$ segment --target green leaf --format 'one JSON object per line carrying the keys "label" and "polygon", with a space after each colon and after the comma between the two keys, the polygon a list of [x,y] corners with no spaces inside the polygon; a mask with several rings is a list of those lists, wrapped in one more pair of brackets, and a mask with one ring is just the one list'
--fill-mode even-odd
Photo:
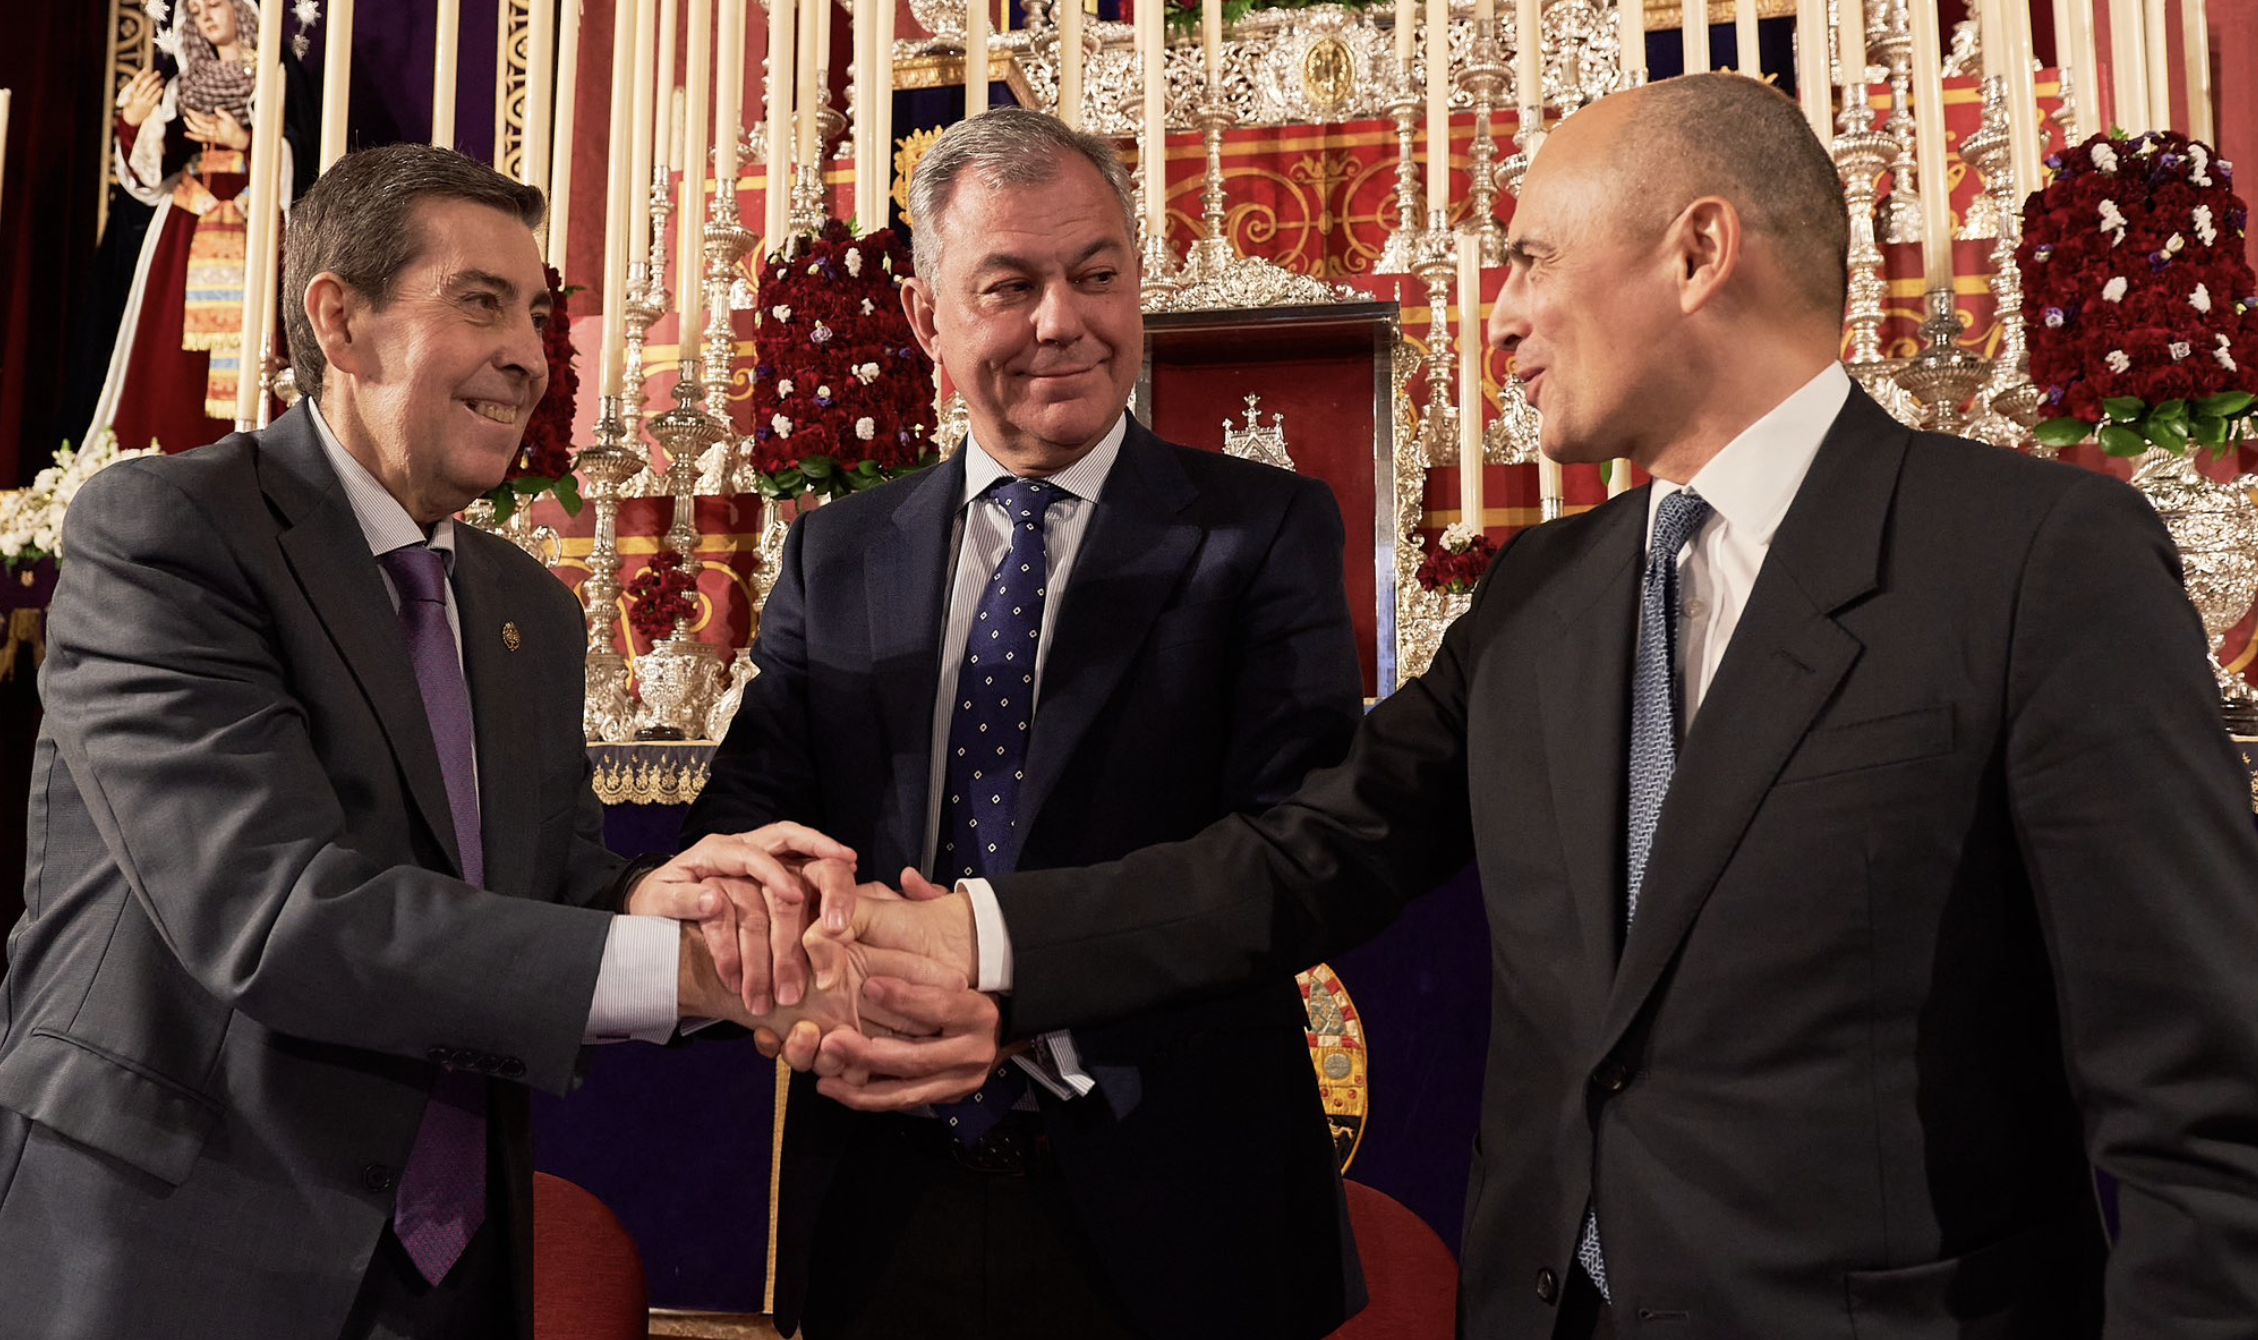
{"label": "green leaf", "polygon": [[2125,457],[2137,456],[2144,453],[2148,444],[2142,434],[2123,424],[2111,423],[2101,426],[2098,435],[2100,445],[2105,453],[2112,456]]}
{"label": "green leaf", "polygon": [[2228,425],[2225,419],[2213,416],[2198,416],[2192,422],[2191,435],[2196,442],[2207,448],[2218,449],[2226,446]]}
{"label": "green leaf", "polygon": [[487,495],[493,504],[495,519],[495,524],[499,525],[508,521],[517,509],[517,500],[515,492],[506,486],[502,486]]}
{"label": "green leaf", "polygon": [[829,456],[813,455],[802,459],[799,470],[808,479],[821,480],[827,479],[834,473],[835,463]]}
{"label": "green leaf", "polygon": [[2148,440],[2167,451],[2177,454],[2185,453],[2189,435],[2185,425],[2175,420],[2160,420],[2151,418],[2147,425],[2146,434]]}
{"label": "green leaf", "polygon": [[1611,484],[1611,476],[1614,462],[1610,459],[1598,462],[1598,472],[1603,485]]}
{"label": "green leaf", "polygon": [[2171,421],[2184,425],[2190,418],[2188,402],[2183,399],[2176,399],[2160,403],[2150,413],[2151,418]]}
{"label": "green leaf", "polygon": [[2060,417],[2040,423],[2033,431],[2036,438],[2042,444],[2059,449],[2074,446],[2086,440],[2092,431],[2092,427],[2081,420],[2070,417]]}
{"label": "green leaf", "polygon": [[518,495],[529,498],[536,498],[551,488],[553,481],[532,477],[523,477],[514,481],[510,481],[510,485]]}
{"label": "green leaf", "polygon": [[805,487],[805,481],[802,471],[795,467],[789,467],[776,473],[773,478],[779,497],[790,497],[802,492]]}
{"label": "green leaf", "polygon": [[555,494],[560,505],[568,517],[577,517],[583,506],[583,501],[576,476],[568,473],[556,482]]}
{"label": "green leaf", "polygon": [[2103,399],[2102,404],[2104,412],[2110,419],[2128,422],[2136,421],[2142,417],[2147,409],[2146,403],[2138,397],[2119,397]]}
{"label": "green leaf", "polygon": [[2195,404],[2196,414],[2226,419],[2242,414],[2258,401],[2258,397],[2247,391],[2232,391],[2199,399]]}

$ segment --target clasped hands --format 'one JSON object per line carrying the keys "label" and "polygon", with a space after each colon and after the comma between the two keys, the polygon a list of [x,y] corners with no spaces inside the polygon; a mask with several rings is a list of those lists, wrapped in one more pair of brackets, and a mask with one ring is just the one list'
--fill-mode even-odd
{"label": "clasped hands", "polygon": [[752,1030],[761,1052],[818,1075],[818,1091],[850,1108],[878,1111],[959,1099],[979,1089],[1001,1056],[997,1004],[969,985],[978,970],[969,903],[904,869],[900,893],[880,883],[856,885],[854,851],[803,825],[777,822],[748,833],[710,836],[643,878],[630,893],[626,912],[674,918],[683,924],[679,998],[682,1017],[731,1021]]}

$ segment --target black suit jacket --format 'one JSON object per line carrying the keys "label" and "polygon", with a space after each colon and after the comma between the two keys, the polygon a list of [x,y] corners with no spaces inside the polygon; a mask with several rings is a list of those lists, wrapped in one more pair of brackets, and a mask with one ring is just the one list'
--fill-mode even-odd
{"label": "black suit jacket", "polygon": [[[1343,535],[1336,505],[1322,482],[1162,442],[1133,421],[1086,532],[1051,635],[1021,798],[1022,869],[1107,859],[1284,796],[1312,766],[1339,758],[1359,713],[1359,673],[1341,576]],[[1103,1095],[1042,1106],[1081,1220],[1126,1296],[1156,1335],[1314,1336],[1332,1329],[1363,1298],[1306,1044],[1294,964],[1214,999],[1077,1032],[1076,1042]],[[815,826],[857,849],[862,877],[894,881],[903,865],[922,865],[941,640],[963,466],[954,460],[921,476],[821,507],[792,528],[754,650],[758,671],[686,826],[690,837],[790,818]],[[813,1226],[835,1162],[872,1134],[870,1122],[819,1097],[804,1076],[790,1096],[779,1228],[776,1317],[787,1331],[798,1321]]]}
{"label": "black suit jacket", "polygon": [[[1481,866],[1496,965],[1487,1080],[1466,1221],[1460,1325],[1467,1336],[1546,1338],[1587,1202],[1596,1202],[1620,1334],[1692,1339],[2016,1337],[2254,1335],[2258,1315],[2258,847],[2169,541],[2142,498],[2107,478],[1901,427],[1854,391],[1795,498],[1684,746],[1649,859],[1637,923],[1621,945],[1627,703],[1647,492],[1523,534],[1503,555],[1426,673],[1370,714],[1345,762],[1272,811],[1092,872],[1042,871],[997,882],[1017,962],[1014,1027],[1029,1032],[1143,1008],[1358,941],[1471,855]],[[2123,1235],[2104,1274],[2088,1157],[2122,1182]]]}
{"label": "black suit jacket", "polygon": [[268,428],[176,456],[123,462],[87,484],[71,506],[41,685],[46,710],[31,781],[26,912],[13,931],[0,999],[0,1337],[337,1335],[393,1207],[394,1191],[441,1063],[489,1074],[499,1194],[522,1302],[530,1303],[530,1165],[525,1085],[564,1091],[577,1061],[622,863],[604,849],[580,731],[583,632],[577,602],[553,577],[505,542],[458,526],[454,585],[476,727],[487,891],[461,884],[450,805],[401,628],[356,518],[302,407]]}

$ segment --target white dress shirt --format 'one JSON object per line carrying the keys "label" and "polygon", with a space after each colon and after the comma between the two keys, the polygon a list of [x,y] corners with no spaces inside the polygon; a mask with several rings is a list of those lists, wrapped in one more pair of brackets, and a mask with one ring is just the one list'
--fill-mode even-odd
{"label": "white dress shirt", "polygon": [[[676,922],[666,918],[615,916],[608,934],[583,1040],[593,1043],[634,1039],[663,1043],[673,1032],[677,1023],[680,932]],[[455,559],[453,521],[440,519],[427,535],[399,501],[355,458],[345,450],[313,401],[308,402],[309,414],[330,465],[340,481],[373,556],[413,544],[425,544],[441,554],[451,577]],[[450,580],[445,589],[445,609],[460,660],[461,638],[456,600]],[[379,564],[379,573],[396,610],[401,600],[389,574]]]}

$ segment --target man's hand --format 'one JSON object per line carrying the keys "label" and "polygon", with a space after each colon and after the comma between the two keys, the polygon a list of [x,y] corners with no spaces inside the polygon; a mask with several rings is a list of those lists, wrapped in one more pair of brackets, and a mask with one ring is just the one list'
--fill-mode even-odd
{"label": "man's hand", "polygon": [[[622,911],[696,923],[717,980],[743,1008],[704,1017],[768,1016],[779,1003],[794,1007],[802,1001],[808,969],[798,942],[806,924],[808,893],[800,870],[811,859],[853,863],[854,851],[812,829],[784,821],[745,834],[709,836],[637,882]],[[772,958],[782,966],[772,976]]]}

